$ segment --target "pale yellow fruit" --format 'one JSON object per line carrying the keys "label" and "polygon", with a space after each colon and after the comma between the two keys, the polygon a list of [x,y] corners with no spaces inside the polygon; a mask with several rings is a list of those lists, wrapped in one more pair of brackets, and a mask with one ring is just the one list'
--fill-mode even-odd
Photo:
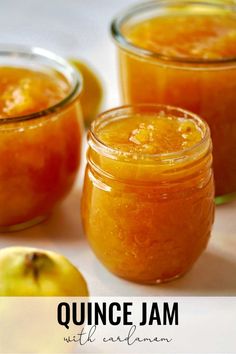
{"label": "pale yellow fruit", "polygon": [[92,122],[99,112],[101,106],[103,95],[103,88],[99,78],[92,68],[88,64],[77,59],[71,59],[69,60],[72,65],[79,70],[82,76],[83,80],[83,87],[80,99],[85,125],[88,126]]}
{"label": "pale yellow fruit", "polygon": [[0,296],[88,296],[88,291],[86,282],[77,268],[70,263],[68,259],[61,255],[51,251],[44,250],[25,247],[8,247],[0,250]]}

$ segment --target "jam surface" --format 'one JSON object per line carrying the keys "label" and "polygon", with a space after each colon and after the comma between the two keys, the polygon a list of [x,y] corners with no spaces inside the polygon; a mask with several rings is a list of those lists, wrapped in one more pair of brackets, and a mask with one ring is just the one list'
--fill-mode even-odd
{"label": "jam surface", "polygon": [[55,71],[50,73],[30,70],[26,68],[12,67],[0,67],[0,118],[12,117],[34,113],[48,108],[60,102],[69,92],[70,87],[69,84],[64,77]]}
{"label": "jam surface", "polygon": [[199,142],[203,138],[203,133],[193,120],[185,118],[178,118],[170,116],[160,115],[156,116],[136,116],[113,121],[102,127],[100,131],[98,130],[97,134],[100,140],[108,146],[125,152],[151,154],[156,154],[176,152],[189,148]]}
{"label": "jam surface", "polygon": [[124,33],[128,40],[139,47],[167,56],[184,58],[215,59],[219,59],[227,57],[236,57],[236,15],[203,15],[195,15],[161,16],[157,18],[152,18],[139,23],[128,29],[124,29]]}

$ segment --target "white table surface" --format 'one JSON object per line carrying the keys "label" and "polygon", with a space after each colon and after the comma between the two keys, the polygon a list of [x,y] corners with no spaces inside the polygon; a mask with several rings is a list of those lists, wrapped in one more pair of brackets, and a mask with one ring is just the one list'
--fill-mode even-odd
{"label": "white table surface", "polygon": [[[33,228],[19,232],[7,234],[0,234],[0,247],[19,245],[45,248],[62,253],[66,256],[82,271],[88,283],[91,295],[102,296],[120,296],[191,295],[236,295],[236,201],[216,208],[216,219],[210,243],[207,249],[193,268],[185,277],[167,284],[155,286],[144,286],[127,282],[112,275],[98,262],[90,249],[82,232],[80,220],[80,208],[81,186],[83,170],[74,189],[59,209],[45,222]],[[88,60],[99,73],[106,89],[105,109],[119,104],[119,100],[115,49],[109,34],[109,21],[119,11],[135,1],[127,0],[26,0],[22,1],[16,0],[0,1],[1,42],[24,44],[44,47],[64,56],[74,56]]]}

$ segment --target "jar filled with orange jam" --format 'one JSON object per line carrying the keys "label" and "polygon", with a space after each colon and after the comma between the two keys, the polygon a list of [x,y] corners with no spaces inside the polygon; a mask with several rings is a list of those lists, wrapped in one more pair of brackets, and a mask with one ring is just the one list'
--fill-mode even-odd
{"label": "jar filled with orange jam", "polygon": [[81,115],[79,103],[79,95],[81,88],[81,80],[78,74],[66,61],[47,51],[37,48],[14,47],[0,50],[0,231],[11,231],[28,227],[44,219],[53,208],[65,197],[72,187],[80,163],[81,143]]}
{"label": "jar filled with orange jam", "polygon": [[131,281],[143,283],[159,283],[179,277],[188,271],[206,247],[210,235],[214,214],[214,188],[212,168],[211,140],[207,124],[197,116],[186,111],[168,106],[148,105],[138,105],[134,106],[126,106],[105,112],[93,122],[88,137],[89,144],[82,202],[82,218],[85,232],[92,248],[99,260],[114,274]]}
{"label": "jar filled with orange jam", "polygon": [[216,188],[216,202],[221,203],[236,197],[236,7],[225,1],[183,1],[163,0],[147,2],[132,8],[114,20],[112,26],[112,32],[119,49],[120,74],[123,99],[125,104],[148,103],[170,104],[192,111],[204,118],[210,126],[213,143],[214,169]]}

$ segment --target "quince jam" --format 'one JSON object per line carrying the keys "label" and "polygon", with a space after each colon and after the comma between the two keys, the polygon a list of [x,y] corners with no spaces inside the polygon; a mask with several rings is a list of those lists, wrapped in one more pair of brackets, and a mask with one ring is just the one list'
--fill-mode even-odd
{"label": "quince jam", "polygon": [[0,118],[9,118],[24,115],[28,115],[48,108],[56,104],[66,97],[70,90],[70,85],[64,77],[55,71],[50,75],[43,72],[30,70],[26,68],[0,67]]}
{"label": "quince jam", "polygon": [[125,35],[133,44],[151,51],[162,55],[188,59],[190,58],[209,59],[221,59],[225,58],[236,57],[236,15],[213,14],[197,15],[199,14],[170,16],[162,16],[146,20],[124,30]]}
{"label": "quince jam", "polygon": [[[221,4],[202,4],[189,1],[184,5],[172,4],[167,1],[161,4],[147,5],[147,15],[144,5],[136,19],[135,12],[129,16],[129,20],[123,20],[120,30],[122,40],[119,47],[120,67],[123,98],[125,104],[148,103],[168,104],[180,107],[194,112],[205,119],[210,126],[213,143],[213,163],[217,197],[236,194],[236,91],[236,14],[228,7]],[[159,6],[163,8],[158,15]],[[139,20],[145,16],[146,20]]]}
{"label": "quince jam", "polygon": [[68,80],[59,72],[52,70],[38,71],[20,67],[0,67],[0,194],[0,228],[4,230],[19,229],[20,225],[28,226],[46,215],[64,198],[71,188],[74,181],[79,164],[81,139],[80,114],[77,100],[67,104],[60,104],[70,93],[72,88]]}
{"label": "quince jam", "polygon": [[99,260],[112,272],[119,276],[132,281],[144,283],[156,283],[174,279],[189,270],[206,246],[209,238],[214,214],[214,186],[211,165],[212,161],[211,150],[211,142],[208,128],[204,122],[197,117],[185,111],[164,106],[131,106],[112,110],[104,113],[93,124],[88,137],[89,147],[82,202],[82,218],[85,231],[91,246]]}

